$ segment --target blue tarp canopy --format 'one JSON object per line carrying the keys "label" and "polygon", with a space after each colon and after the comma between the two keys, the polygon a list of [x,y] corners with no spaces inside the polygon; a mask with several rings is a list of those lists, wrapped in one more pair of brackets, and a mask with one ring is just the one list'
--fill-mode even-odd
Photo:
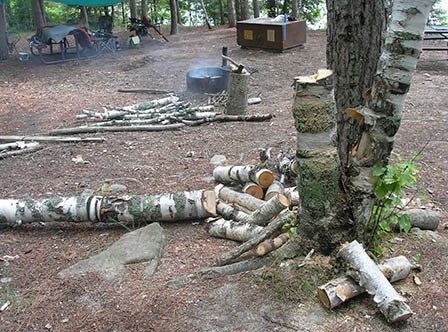
{"label": "blue tarp canopy", "polygon": [[51,0],[54,2],[65,3],[63,4],[91,7],[101,7],[110,6],[121,2],[124,0]]}

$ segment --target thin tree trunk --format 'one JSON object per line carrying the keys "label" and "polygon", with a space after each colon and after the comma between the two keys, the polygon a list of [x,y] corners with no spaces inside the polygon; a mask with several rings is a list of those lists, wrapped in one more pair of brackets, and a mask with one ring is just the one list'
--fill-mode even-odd
{"label": "thin tree trunk", "polygon": [[6,3],[2,1],[0,3],[0,60],[6,60],[8,57],[7,32],[6,25],[6,14],[5,7]]}
{"label": "thin tree trunk", "polygon": [[131,19],[133,19],[137,18],[137,11],[136,4],[136,0],[129,0],[130,16]]}
{"label": "thin tree trunk", "polygon": [[207,10],[206,8],[203,0],[200,0],[201,5],[203,10],[205,22],[209,29],[212,29],[211,25],[209,21]]}
{"label": "thin tree trunk", "polygon": [[88,18],[87,9],[85,6],[80,6],[81,20],[81,26],[89,27],[89,22]]}
{"label": "thin tree trunk", "polygon": [[141,17],[144,18],[142,17],[147,17],[148,13],[148,9],[147,0],[141,0]]}
{"label": "thin tree trunk", "polygon": [[177,21],[178,25],[182,25],[182,16],[180,4],[180,0],[176,0],[176,7]]}
{"label": "thin tree trunk", "polygon": [[235,10],[236,20],[239,21],[241,20],[241,0],[234,0],[234,6]]}
{"label": "thin tree trunk", "polygon": [[233,0],[227,0],[227,8],[229,24],[229,27],[235,27],[236,25],[235,11],[233,3]]}
{"label": "thin tree trunk", "polygon": [[258,18],[260,15],[260,6],[258,0],[253,0],[253,6],[254,18]]}
{"label": "thin tree trunk", "polygon": [[299,20],[300,19],[299,10],[300,7],[299,2],[301,0],[291,0],[291,18],[297,20]]}
{"label": "thin tree trunk", "polygon": [[248,0],[240,0],[241,6],[241,20],[247,20],[249,17],[249,7]]}
{"label": "thin tree trunk", "polygon": [[169,5],[170,3],[170,20],[171,24],[170,33],[172,35],[174,35],[178,33],[177,18],[177,9],[176,0],[170,0]]}
{"label": "thin tree trunk", "polygon": [[225,23],[224,14],[223,5],[222,1],[224,0],[218,0],[219,11],[220,21],[220,25],[224,25]]}
{"label": "thin tree trunk", "polygon": [[41,0],[31,0],[31,4],[33,19],[33,23],[36,30],[36,31],[40,32],[45,25],[45,21],[44,14],[42,11],[42,7],[40,1]]}

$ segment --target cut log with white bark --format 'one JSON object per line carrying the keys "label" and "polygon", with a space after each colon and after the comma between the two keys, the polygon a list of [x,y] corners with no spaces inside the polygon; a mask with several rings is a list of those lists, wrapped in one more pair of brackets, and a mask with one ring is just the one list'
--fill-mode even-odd
{"label": "cut log with white bark", "polygon": [[248,195],[244,193],[238,192],[228,187],[221,185],[219,185],[214,189],[217,194],[218,198],[225,202],[232,203],[236,204],[248,210],[253,211],[259,208],[265,204],[265,201],[256,198],[252,196]]}
{"label": "cut log with white bark", "polygon": [[214,169],[213,174],[216,181],[223,183],[228,183],[237,182],[243,184],[251,181],[257,184],[263,188],[267,188],[271,185],[274,180],[274,176],[270,170],[263,168],[259,168],[255,166],[250,165],[246,166],[219,166]]}
{"label": "cut log with white bark", "polygon": [[217,262],[218,265],[225,265],[229,263],[244,253],[250,250],[271,236],[276,231],[282,227],[286,222],[289,222],[295,218],[295,216],[290,210],[284,210],[278,215],[266,226],[261,234],[257,236],[250,239],[239,246],[232,249],[228,252],[223,254],[218,257]]}
{"label": "cut log with white bark", "polygon": [[413,227],[417,227],[423,230],[431,230],[435,231],[438,227],[440,222],[440,214],[436,211],[429,209],[421,209],[416,208],[412,209],[408,209],[403,211],[403,213],[408,215],[410,219],[411,225]]}
{"label": "cut log with white bark", "polygon": [[0,148],[0,159],[4,159],[10,157],[33,152],[34,152],[43,148],[42,147],[38,142],[16,142],[9,146],[9,148],[13,148],[15,145],[15,148],[11,150],[5,150],[8,149],[8,145],[3,145],[3,151],[1,147]]}
{"label": "cut log with white bark", "polygon": [[344,259],[348,264],[351,269],[346,273],[352,278],[372,296],[378,307],[389,323],[393,323],[403,321],[411,317],[413,313],[407,303],[405,298],[396,292],[394,288],[365,251],[361,244],[355,240],[350,243],[344,244],[337,254]]}
{"label": "cut log with white bark", "polygon": [[[332,309],[349,300],[365,292],[365,288],[359,285],[349,276],[342,276],[332,280],[323,285],[319,286],[317,292],[319,299],[326,308]],[[406,257],[402,256],[396,256],[398,257],[391,258],[378,265],[378,268],[390,282],[393,282],[405,279],[409,275],[411,270],[413,267]]]}
{"label": "cut log with white bark", "polygon": [[81,127],[65,128],[55,129],[49,131],[49,135],[67,135],[85,133],[110,132],[118,132],[141,131],[153,131],[176,130],[186,126],[181,123],[174,123],[176,124],[158,125],[120,126],[102,127],[89,127],[85,126]]}
{"label": "cut log with white bark", "polygon": [[244,242],[262,233],[264,229],[262,226],[253,225],[245,223],[239,223],[229,220],[219,219],[214,222],[210,224],[209,235],[220,238],[224,238],[237,241]]}
{"label": "cut log with white bark", "polygon": [[254,197],[259,199],[263,199],[264,192],[262,188],[258,185],[252,182],[249,182],[245,184],[242,190],[242,192],[243,192]]}
{"label": "cut log with white bark", "polygon": [[261,122],[270,120],[273,117],[272,114],[257,114],[235,115],[227,115],[219,115],[212,117],[205,118],[198,120],[193,121],[191,120],[187,120],[183,119],[181,122],[191,126],[195,126],[211,122]]}
{"label": "cut log with white bark", "polygon": [[228,220],[233,220],[238,221],[246,219],[248,216],[248,214],[242,211],[219,200],[216,205],[216,208],[217,214]]}
{"label": "cut log with white bark", "polygon": [[0,136],[0,141],[4,142],[17,141],[28,141],[46,143],[72,142],[101,142],[105,140],[105,138],[99,137],[66,137],[44,136],[26,136],[12,135],[10,136]]}
{"label": "cut log with white bark", "polygon": [[284,187],[282,183],[280,181],[274,180],[271,185],[267,188],[266,193],[264,197],[264,200],[268,201],[269,200],[276,195],[280,194],[283,195],[284,193]]}
{"label": "cut log with white bark", "polygon": [[278,236],[272,239],[269,239],[264,241],[258,245],[255,251],[257,256],[263,256],[279,248],[288,241],[290,237],[290,233],[283,233]]}
{"label": "cut log with white bark", "polygon": [[297,187],[292,187],[288,188],[285,188],[285,196],[289,199],[291,203],[290,207],[299,206],[300,204],[300,198],[298,190],[297,192]]}
{"label": "cut log with white bark", "polygon": [[0,199],[0,223],[21,223],[62,221],[73,222],[112,222],[129,223],[137,225],[161,221],[175,221],[195,219],[200,219],[216,215],[216,196],[214,191],[206,190],[188,192],[179,192],[172,194],[146,195],[133,195],[117,197],[107,196],[96,196],[90,191],[77,196],[67,197],[59,197],[39,200],[33,199]]}
{"label": "cut log with white bark", "polygon": [[265,225],[269,223],[271,219],[278,215],[282,211],[286,209],[290,206],[290,201],[286,196],[277,194],[264,204],[256,210],[250,214],[247,218],[240,220],[242,222],[259,225]]}
{"label": "cut log with white bark", "polygon": [[230,72],[228,92],[228,96],[225,113],[229,115],[238,115],[245,114],[247,109],[248,102],[249,82],[250,78],[250,74],[246,71],[243,73]]}

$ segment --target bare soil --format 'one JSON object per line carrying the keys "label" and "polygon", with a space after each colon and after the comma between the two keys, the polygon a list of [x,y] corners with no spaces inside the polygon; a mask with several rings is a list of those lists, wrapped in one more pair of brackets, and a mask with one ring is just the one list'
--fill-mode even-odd
{"label": "bare soil", "polygon": [[[0,314],[0,331],[340,331],[448,331],[448,281],[448,231],[441,225],[436,235],[421,234],[397,235],[404,240],[395,244],[384,242],[390,250],[385,256],[403,255],[418,260],[423,269],[418,275],[422,285],[415,284],[413,276],[397,284],[397,289],[406,296],[415,314],[409,321],[390,328],[378,312],[370,296],[362,296],[331,312],[323,309],[314,293],[315,284],[326,281],[327,272],[320,274],[319,269],[305,267],[288,280],[272,271],[246,273],[210,279],[199,278],[177,288],[166,285],[168,281],[214,264],[217,255],[234,246],[234,242],[209,238],[204,222],[162,224],[167,233],[167,244],[161,265],[153,277],[145,279],[137,265],[130,266],[127,274],[113,281],[106,281],[93,274],[73,279],[58,279],[57,272],[104,249],[128,230],[118,225],[44,224],[4,227],[0,231],[0,259],[6,255],[17,257],[11,261],[0,261],[0,306],[10,300],[10,306]],[[125,88],[169,89],[180,95],[186,95],[186,71],[194,65],[220,65],[221,46],[229,46],[229,56],[259,70],[251,76],[250,95],[262,94],[263,103],[249,107],[249,113],[271,113],[276,116],[268,123],[212,123],[170,132],[141,132],[86,135],[107,138],[104,143],[62,144],[46,144],[40,151],[0,161],[1,198],[45,197],[75,195],[86,189],[98,189],[107,178],[126,185],[129,193],[146,194],[213,188],[211,157],[216,154],[226,155],[229,164],[253,163],[258,159],[258,148],[273,147],[273,154],[295,148],[296,140],[291,113],[293,76],[309,74],[325,66],[325,32],[310,31],[305,48],[295,48],[281,53],[239,48],[234,29],[217,28],[213,30],[197,29],[169,37],[170,42],[146,39],[140,49],[127,49],[90,60],[45,66],[36,59],[21,63],[15,58],[0,63],[0,119],[2,135],[22,135],[44,134],[51,129],[81,125],[74,118],[84,110],[100,110],[105,106],[123,106],[158,97],[141,94],[123,94],[116,91]],[[405,158],[426,145],[420,163],[419,184],[425,194],[442,213],[442,224],[447,221],[446,206],[448,202],[448,107],[446,103],[448,67],[447,55],[443,52],[423,53],[408,97],[396,147]],[[75,163],[72,159],[80,155],[86,163]],[[126,33],[122,32],[121,44],[126,46]]]}

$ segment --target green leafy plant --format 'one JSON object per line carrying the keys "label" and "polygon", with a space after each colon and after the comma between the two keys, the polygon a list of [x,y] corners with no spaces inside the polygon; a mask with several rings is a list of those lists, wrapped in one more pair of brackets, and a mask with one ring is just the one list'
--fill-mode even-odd
{"label": "green leafy plant", "polygon": [[406,206],[402,199],[405,197],[405,189],[415,189],[417,180],[415,175],[418,173],[416,160],[421,156],[421,152],[416,152],[409,160],[403,160],[398,153],[393,153],[396,162],[383,166],[378,166],[373,169],[373,174],[377,179],[375,183],[374,190],[376,198],[376,203],[373,207],[373,209],[369,223],[371,235],[369,245],[374,250],[375,254],[380,255],[386,250],[379,245],[382,236],[386,233],[388,233],[397,228],[403,232],[408,232],[411,228],[411,222],[408,214],[400,212]]}

